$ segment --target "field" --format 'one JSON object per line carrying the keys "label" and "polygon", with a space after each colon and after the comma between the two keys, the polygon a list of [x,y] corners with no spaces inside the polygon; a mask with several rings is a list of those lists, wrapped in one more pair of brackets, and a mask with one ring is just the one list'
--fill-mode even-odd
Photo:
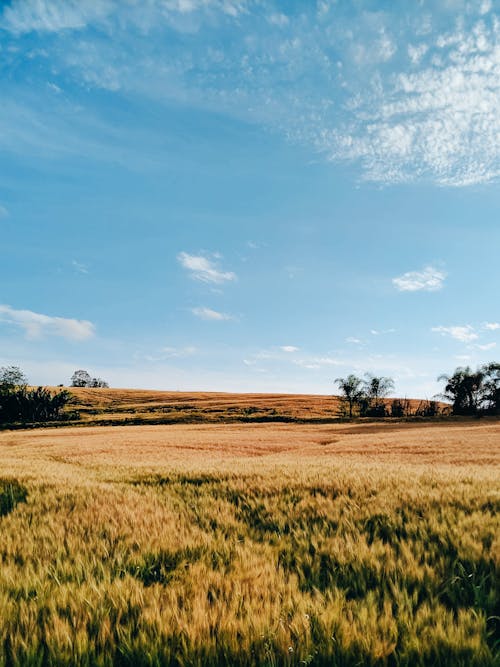
{"label": "field", "polygon": [[327,665],[349,667],[356,665],[486,667],[500,664],[500,579],[498,569],[500,557],[500,423],[493,421],[473,421],[457,424],[201,424],[161,426],[64,428],[0,432],[0,665]]}
{"label": "field", "polygon": [[[82,423],[86,424],[115,425],[125,424],[218,423],[300,422],[318,423],[338,420],[340,403],[338,397],[325,395],[265,394],[235,394],[219,392],[175,392],[144,390],[69,388],[75,398],[68,410],[78,412]],[[409,404],[413,412],[422,404],[420,400],[410,400]]]}

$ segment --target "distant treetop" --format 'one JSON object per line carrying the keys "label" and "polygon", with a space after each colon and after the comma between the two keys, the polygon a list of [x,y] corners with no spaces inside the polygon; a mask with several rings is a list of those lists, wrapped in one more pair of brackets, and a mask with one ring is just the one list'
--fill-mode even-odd
{"label": "distant treetop", "polygon": [[15,366],[0,367],[0,387],[3,389],[8,389],[10,390],[28,385],[28,379],[21,369]]}
{"label": "distant treetop", "polygon": [[80,369],[80,370],[75,371],[71,378],[70,382],[72,387],[100,388],[105,388],[109,387],[109,384],[101,378],[91,377],[89,373],[85,370]]}

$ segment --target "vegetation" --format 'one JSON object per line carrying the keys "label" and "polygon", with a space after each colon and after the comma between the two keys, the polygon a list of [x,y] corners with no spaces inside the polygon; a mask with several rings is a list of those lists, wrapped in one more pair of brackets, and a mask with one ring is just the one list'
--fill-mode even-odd
{"label": "vegetation", "polygon": [[93,378],[84,370],[75,371],[72,378],[73,389],[71,393],[47,388],[29,388],[26,376],[18,367],[0,368],[0,423],[3,427],[41,424],[58,425],[69,422],[88,425],[137,424],[272,422],[295,423],[331,423],[338,420],[390,418],[399,420],[426,419],[449,415],[500,415],[500,364],[492,362],[474,372],[469,368],[459,368],[450,376],[440,376],[446,383],[444,393],[439,397],[446,401],[387,398],[395,390],[392,378],[367,374],[362,378],[353,374],[335,380],[341,395],[337,397],[276,394],[230,394],[211,392],[160,392],[141,390],[110,390],[104,380]]}
{"label": "vegetation", "polygon": [[101,388],[108,388],[109,384],[101,378],[91,377],[89,373],[85,370],[78,370],[74,372],[71,378],[71,386],[74,387]]}
{"label": "vegetation", "polygon": [[493,362],[480,366],[475,372],[469,367],[458,367],[451,376],[445,375],[440,376],[439,380],[446,382],[445,388],[442,397],[451,402],[453,414],[462,415],[493,414],[500,414],[500,364]]}
{"label": "vegetation", "polygon": [[347,378],[337,378],[335,381],[342,393],[344,401],[348,404],[348,413],[349,419],[353,417],[354,408],[360,404],[365,394],[362,380],[351,373]]}
{"label": "vegetation", "polygon": [[[340,411],[342,415],[367,417],[408,417],[413,415],[419,417],[436,417],[440,412],[439,404],[434,400],[421,402],[416,409],[412,411],[411,402],[395,399],[389,404],[385,399],[394,389],[394,383],[391,378],[375,376],[371,374],[365,374],[365,381],[351,373],[347,378],[337,378],[335,382],[341,391],[341,406]],[[458,367],[451,376],[443,374],[437,380],[446,383],[443,393],[437,396],[452,404],[452,414],[474,416],[486,414],[500,415],[500,363],[490,362],[473,371],[470,367]]]}
{"label": "vegetation", "polygon": [[3,462],[0,495],[6,483],[28,492],[0,518],[0,665],[105,665],[200,665],[312,665],[392,667],[493,667],[499,663],[499,557],[498,426],[480,422],[467,427],[381,425],[210,427],[76,429],[53,432],[48,446],[46,433],[0,433]]}
{"label": "vegetation", "polygon": [[63,408],[70,402],[71,394],[67,391],[52,392],[44,387],[32,388],[27,387],[27,378],[18,367],[0,368],[0,424],[48,422],[64,419],[71,415],[63,412]]}
{"label": "vegetation", "polygon": [[394,408],[390,408],[385,399],[394,389],[394,382],[391,378],[365,373],[365,381],[351,373],[347,378],[337,378],[335,382],[341,391],[341,414],[347,413],[350,419],[355,416],[355,409],[360,417],[385,417],[389,415],[401,417],[410,415],[409,410],[405,415],[401,402],[396,399],[398,403],[393,402]]}

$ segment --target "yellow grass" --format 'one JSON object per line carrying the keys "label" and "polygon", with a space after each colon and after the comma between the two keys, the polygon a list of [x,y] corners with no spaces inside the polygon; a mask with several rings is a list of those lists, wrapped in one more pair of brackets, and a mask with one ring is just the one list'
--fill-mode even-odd
{"label": "yellow grass", "polygon": [[3,487],[17,480],[29,494],[0,517],[0,665],[115,665],[295,665],[498,665],[498,606],[500,425],[493,421],[459,425],[196,425],[68,428],[0,433]]}
{"label": "yellow grass", "polygon": [[[338,397],[326,395],[272,394],[237,394],[218,392],[172,392],[147,390],[70,388],[76,400],[70,409],[79,411],[82,421],[91,423],[148,422],[191,422],[195,421],[212,422],[222,421],[303,420],[331,420],[338,417],[340,404]],[[411,399],[410,404],[413,411],[417,409],[421,401]]]}

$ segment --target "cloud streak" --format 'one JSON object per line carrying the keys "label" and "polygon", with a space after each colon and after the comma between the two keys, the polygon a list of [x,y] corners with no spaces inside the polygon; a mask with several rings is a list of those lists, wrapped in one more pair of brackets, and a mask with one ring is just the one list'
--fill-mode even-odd
{"label": "cloud streak", "polygon": [[446,275],[444,271],[435,268],[430,265],[419,271],[410,271],[398,277],[393,278],[392,282],[395,288],[399,291],[407,292],[424,291],[438,291],[443,288]]}
{"label": "cloud streak", "polygon": [[95,333],[95,326],[90,321],[50,316],[26,310],[16,310],[7,305],[0,305],[0,322],[16,326],[22,329],[28,339],[35,339],[44,336],[58,336],[75,341],[82,341],[93,337]]}
{"label": "cloud streak", "polygon": [[207,307],[196,307],[191,309],[191,313],[200,319],[208,321],[226,321],[234,319],[231,315],[211,309]]}
{"label": "cloud streak", "polygon": [[206,283],[221,284],[236,280],[236,274],[231,271],[224,271],[218,268],[217,263],[203,255],[192,255],[185,252],[180,252],[177,258],[182,267],[188,271],[193,279]]}

